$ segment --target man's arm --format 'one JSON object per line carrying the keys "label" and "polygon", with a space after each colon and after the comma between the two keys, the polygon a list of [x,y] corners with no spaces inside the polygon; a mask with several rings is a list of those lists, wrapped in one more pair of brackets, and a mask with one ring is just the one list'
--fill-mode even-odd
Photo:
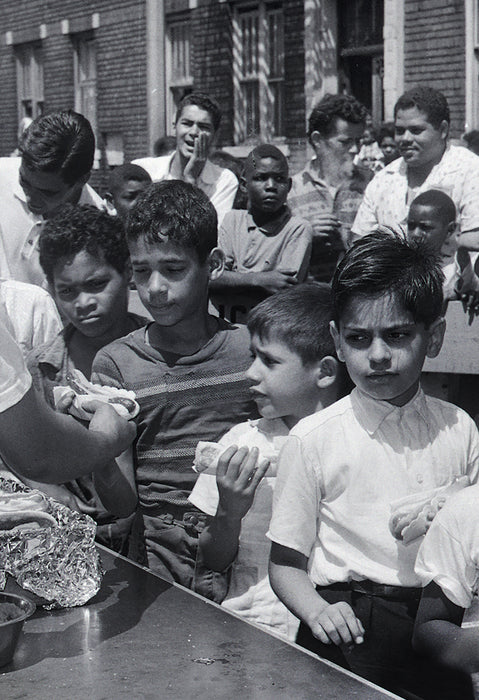
{"label": "man's arm", "polygon": [[307,567],[308,561],[305,555],[297,551],[273,542],[269,568],[270,583],[275,593],[295,616],[302,620],[310,628],[313,635],[323,643],[328,644],[332,643],[337,645],[354,643],[359,644],[363,642],[364,629],[360,621],[356,616],[348,603],[344,602],[329,604],[317,593],[314,586],[307,573]]}
{"label": "man's arm", "polygon": [[210,288],[212,292],[222,292],[233,291],[245,293],[256,293],[260,292],[272,294],[285,288],[296,285],[298,282],[295,270],[287,271],[274,270],[262,272],[250,272],[246,273],[234,271],[225,270],[218,279],[210,282]]}
{"label": "man's arm", "polygon": [[419,652],[432,658],[435,662],[470,674],[479,672],[479,628],[475,627],[462,629],[461,625],[464,609],[451,602],[438,585],[434,581],[424,589],[416,619],[413,640],[414,648]]}
{"label": "man's arm", "polygon": [[135,437],[136,427],[118,415],[114,409],[106,404],[100,404],[94,414],[87,429],[72,417],[57,413],[51,409],[34,389],[30,388],[26,394],[14,405],[0,413],[0,454],[7,465],[20,476],[50,483],[61,483],[101,468],[128,447]]}
{"label": "man's arm", "polygon": [[138,500],[133,462],[133,455],[131,447],[114,460],[112,460],[100,470],[94,472],[93,477],[94,485],[98,495],[104,508],[114,515],[124,518],[131,514],[135,510]]}

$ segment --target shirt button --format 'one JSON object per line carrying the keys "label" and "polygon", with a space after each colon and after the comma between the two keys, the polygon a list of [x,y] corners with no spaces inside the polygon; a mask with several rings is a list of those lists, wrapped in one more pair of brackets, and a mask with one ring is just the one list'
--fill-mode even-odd
{"label": "shirt button", "polygon": [[423,475],[419,474],[417,476],[417,482],[421,484],[423,483],[423,479],[424,481]]}
{"label": "shirt button", "polygon": [[28,242],[29,245],[33,245],[33,240],[31,239],[29,239]]}

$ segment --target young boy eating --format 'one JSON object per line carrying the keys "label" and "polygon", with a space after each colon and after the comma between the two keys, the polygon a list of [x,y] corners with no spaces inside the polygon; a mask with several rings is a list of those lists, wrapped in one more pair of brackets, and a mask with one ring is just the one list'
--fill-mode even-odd
{"label": "young boy eating", "polygon": [[273,541],[270,568],[271,584],[278,596],[303,623],[297,639],[306,647],[401,695],[405,687],[413,691],[423,682],[411,646],[413,625],[421,590],[414,564],[420,538],[407,543],[394,538],[388,526],[393,500],[447,484],[463,474],[476,482],[479,468],[479,437],[473,421],[460,408],[424,394],[420,387],[421,370],[426,357],[434,357],[440,352],[445,326],[442,316],[442,272],[424,243],[411,243],[389,233],[373,233],[353,245],[338,266],[332,284],[335,321],[330,325],[339,359],[344,362],[355,387],[351,394],[324,410],[297,423],[280,455],[277,495],[268,537]]}
{"label": "young boy eating", "polygon": [[251,391],[262,418],[234,426],[218,443],[226,451],[220,458],[216,475],[201,473],[189,500],[210,516],[200,538],[200,550],[206,565],[216,571],[224,571],[232,564],[228,594],[221,605],[247,619],[294,642],[299,622],[276,597],[269,584],[268,573],[269,543],[265,536],[270,521],[278,450],[282,440],[300,419],[330,404],[338,398],[340,390],[339,367],[329,329],[332,313],[329,285],[308,283],[282,291],[262,302],[250,313],[247,326],[251,336],[252,363],[246,374],[252,384]]}
{"label": "young boy eating", "polygon": [[[145,325],[147,319],[128,312],[128,288],[131,271],[124,227],[119,219],[88,205],[65,204],[55,216],[46,222],[40,236],[40,262],[47,279],[51,293],[67,325],[52,342],[33,349],[27,359],[27,365],[32,375],[34,386],[40,391],[51,406],[55,406],[53,388],[59,385],[68,385],[67,375],[77,368],[90,380],[92,362],[98,350],[115,339]],[[122,522],[115,523],[99,502],[93,484],[92,476],[87,476],[59,487],[42,485],[41,489],[58,499],[91,515],[99,524],[97,532],[98,539],[109,546],[120,547],[126,536]]]}
{"label": "young boy eating", "polygon": [[212,284],[213,300],[223,316],[236,320],[241,312],[244,319],[248,310],[265,297],[304,280],[308,271],[312,240],[312,228],[306,221],[292,216],[286,202],[291,185],[287,160],[279,149],[269,144],[263,144],[253,149],[247,157],[241,187],[248,195],[248,210],[234,210],[227,213],[219,230],[218,243],[226,255],[225,272]]}
{"label": "young boy eating", "polygon": [[217,214],[209,199],[199,188],[177,179],[153,184],[142,194],[128,216],[127,233],[134,278],[139,295],[154,320],[144,328],[116,341],[99,352],[94,363],[94,375],[99,382],[135,391],[140,407],[134,463],[139,499],[139,507],[130,540],[130,555],[165,578],[204,591],[210,597],[214,597],[213,587],[218,576],[205,573],[202,589],[195,571],[198,537],[203,515],[187,501],[197,476],[191,468],[198,439],[216,441],[234,424],[249,417],[254,410],[245,373],[249,363],[249,340],[246,328],[236,327],[208,313],[208,284],[222,273],[224,256],[217,246]]}

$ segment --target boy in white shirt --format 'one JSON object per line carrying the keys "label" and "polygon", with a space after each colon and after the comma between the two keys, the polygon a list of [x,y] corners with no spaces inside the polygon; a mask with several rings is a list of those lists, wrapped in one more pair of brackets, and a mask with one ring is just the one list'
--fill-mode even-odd
{"label": "boy in white shirt", "polygon": [[190,497],[191,501],[210,516],[200,538],[200,550],[207,567],[224,572],[231,564],[231,579],[228,593],[222,605],[243,618],[290,640],[295,640],[299,622],[276,597],[270,587],[268,577],[268,563],[270,544],[266,537],[271,513],[277,454],[282,441],[299,419],[332,403],[340,396],[342,372],[335,357],[334,345],[328,329],[332,314],[329,285],[311,283],[285,290],[260,303],[250,314],[248,321],[253,361],[246,374],[252,383],[251,391],[262,418],[234,426],[219,442],[225,451],[220,457],[216,475],[200,474]]}
{"label": "boy in white shirt", "polygon": [[444,335],[442,272],[423,242],[411,243],[400,237],[378,232],[363,238],[350,248],[336,270],[332,285],[335,321],[330,325],[339,359],[344,362],[356,387],[346,398],[298,423],[280,454],[278,483],[269,534],[272,544],[270,571],[271,584],[280,599],[303,621],[297,640],[311,650],[399,694],[412,691],[422,696],[431,686],[412,651],[411,636],[421,590],[414,564],[420,538],[408,543],[396,540],[388,527],[393,500],[444,485],[465,474],[475,483],[479,467],[479,436],[471,418],[455,406],[425,395],[420,388],[420,375],[425,358],[438,355]]}

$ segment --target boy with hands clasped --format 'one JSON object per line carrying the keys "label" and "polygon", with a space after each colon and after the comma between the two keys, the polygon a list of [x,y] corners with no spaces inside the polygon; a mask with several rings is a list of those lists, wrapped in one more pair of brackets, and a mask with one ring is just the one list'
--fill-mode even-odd
{"label": "boy with hands clasped", "polygon": [[232,565],[229,591],[222,605],[247,620],[294,641],[299,622],[275,596],[269,584],[268,575],[269,542],[266,537],[271,512],[278,451],[289,431],[299,419],[323,408],[337,399],[340,391],[340,367],[334,355],[334,345],[328,329],[332,314],[329,286],[322,284],[304,284],[281,292],[262,302],[249,314],[248,327],[251,337],[252,363],[247,372],[252,394],[262,418],[244,422],[232,428],[218,443],[225,449],[220,458],[216,474],[200,474],[189,500],[210,516],[200,538],[200,550],[206,564],[214,570],[223,571]]}
{"label": "boy with hands clasped", "polygon": [[445,326],[442,316],[442,272],[422,242],[412,243],[388,233],[373,233],[353,245],[338,266],[332,283],[335,321],[330,325],[339,359],[344,362],[356,387],[351,394],[324,410],[302,420],[293,429],[280,455],[274,508],[268,536],[273,541],[270,566],[271,585],[279,597],[302,621],[298,642],[321,655],[399,694],[419,689],[422,696],[430,686],[412,651],[411,636],[421,590],[414,564],[420,538],[408,544],[395,539],[388,528],[392,502],[398,498],[446,485],[465,474],[475,483],[479,465],[479,440],[474,422],[458,407],[425,395],[420,388],[420,375],[426,356],[435,357],[440,351]]}

